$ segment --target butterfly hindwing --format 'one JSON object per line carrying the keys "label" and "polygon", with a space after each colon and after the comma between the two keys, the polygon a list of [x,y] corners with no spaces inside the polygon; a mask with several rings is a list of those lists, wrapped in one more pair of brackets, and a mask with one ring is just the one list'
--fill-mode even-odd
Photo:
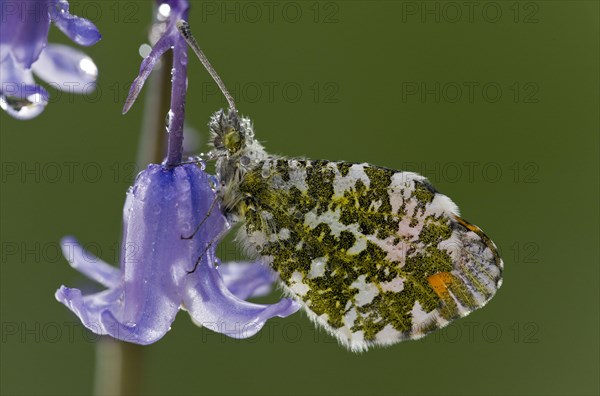
{"label": "butterfly hindwing", "polygon": [[285,290],[303,304],[312,319],[323,326],[352,350],[363,350],[371,345],[394,343],[405,339],[418,338],[484,305],[495,293],[501,282],[502,263],[492,242],[478,228],[459,218],[457,206],[447,197],[435,191],[424,177],[410,172],[401,172],[365,164],[278,158],[269,157],[247,172],[238,189],[245,200],[239,207],[245,223],[241,231],[247,250],[261,256],[279,275]]}

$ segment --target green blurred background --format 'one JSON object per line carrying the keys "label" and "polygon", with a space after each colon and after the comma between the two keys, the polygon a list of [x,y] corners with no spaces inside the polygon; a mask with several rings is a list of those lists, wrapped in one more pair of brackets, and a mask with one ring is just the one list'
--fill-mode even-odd
{"label": "green blurred background", "polygon": [[[598,245],[599,119],[599,9],[597,1],[463,2],[340,1],[252,2],[193,1],[189,20],[206,53],[236,97],[239,110],[253,119],[256,132],[271,153],[370,163],[420,172],[460,206],[464,217],[484,229],[501,248],[506,267],[504,285],[489,305],[432,336],[357,355],[348,352],[301,314],[272,322],[250,340],[231,340],[193,325],[186,313],[181,313],[164,339],[144,349],[143,391],[151,395],[226,394],[473,394],[599,394],[599,249]],[[71,312],[53,299],[60,284],[88,288],[92,286],[66,263],[57,250],[59,238],[70,233],[108,262],[116,263],[125,193],[132,180],[144,103],[141,99],[127,116],[120,115],[124,97],[141,61],[137,48],[146,41],[153,1],[72,1],[72,11],[95,22],[104,36],[100,44],[86,49],[100,69],[98,92],[82,97],[51,91],[52,102],[38,119],[22,123],[0,113],[2,170],[1,217],[1,393],[8,395],[78,395],[92,392],[96,337],[85,331]],[[187,121],[205,142],[209,115],[225,103],[196,59],[190,65]],[[224,260],[240,257],[230,241],[218,249]],[[52,28],[51,41],[68,42],[56,28]]]}

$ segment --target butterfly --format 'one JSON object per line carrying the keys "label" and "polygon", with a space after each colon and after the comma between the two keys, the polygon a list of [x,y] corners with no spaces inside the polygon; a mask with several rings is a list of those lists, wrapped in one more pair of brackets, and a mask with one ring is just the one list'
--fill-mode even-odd
{"label": "butterfly", "polygon": [[216,111],[209,123],[212,147],[209,158],[216,161],[217,193],[221,210],[231,223],[241,223],[238,239],[248,255],[258,258],[277,272],[284,292],[300,303],[310,318],[338,339],[341,344],[354,351],[363,351],[374,345],[387,345],[408,339],[417,339],[485,305],[501,286],[503,265],[496,246],[480,229],[460,217],[457,205],[449,198],[436,190],[424,177],[412,172],[399,171],[364,163],[288,158],[267,153],[255,136],[252,122],[239,114],[229,93],[192,36],[186,23],[180,21],[180,31],[221,89],[229,103],[229,109]]}

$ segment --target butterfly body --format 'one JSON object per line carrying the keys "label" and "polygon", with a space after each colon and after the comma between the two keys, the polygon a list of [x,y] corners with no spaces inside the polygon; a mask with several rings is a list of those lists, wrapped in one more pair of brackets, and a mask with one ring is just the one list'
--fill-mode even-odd
{"label": "butterfly body", "polygon": [[249,120],[238,116],[235,110],[217,112],[210,121],[217,167],[221,208],[230,220],[243,222],[239,237],[248,254],[258,257],[278,273],[285,291],[300,302],[313,320],[323,326],[346,346],[355,351],[366,350],[369,346],[391,344],[402,340],[418,338],[484,305],[501,285],[502,262],[493,243],[482,231],[460,218],[457,207],[449,198],[435,190],[423,176],[410,172],[397,171],[368,164],[285,158],[268,154],[256,140]]}

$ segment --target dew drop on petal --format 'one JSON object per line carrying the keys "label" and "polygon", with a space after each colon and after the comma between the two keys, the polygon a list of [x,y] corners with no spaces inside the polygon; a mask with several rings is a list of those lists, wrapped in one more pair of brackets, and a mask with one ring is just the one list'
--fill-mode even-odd
{"label": "dew drop on petal", "polygon": [[0,107],[13,117],[18,119],[25,120],[33,119],[43,112],[44,109],[48,102],[44,98],[41,94],[35,93],[24,99],[22,99],[11,96],[0,94]]}
{"label": "dew drop on petal", "polygon": [[83,57],[79,62],[79,67],[83,73],[84,73],[88,76],[94,79],[96,79],[98,75],[98,69],[96,65],[94,63],[91,58],[87,57]]}

